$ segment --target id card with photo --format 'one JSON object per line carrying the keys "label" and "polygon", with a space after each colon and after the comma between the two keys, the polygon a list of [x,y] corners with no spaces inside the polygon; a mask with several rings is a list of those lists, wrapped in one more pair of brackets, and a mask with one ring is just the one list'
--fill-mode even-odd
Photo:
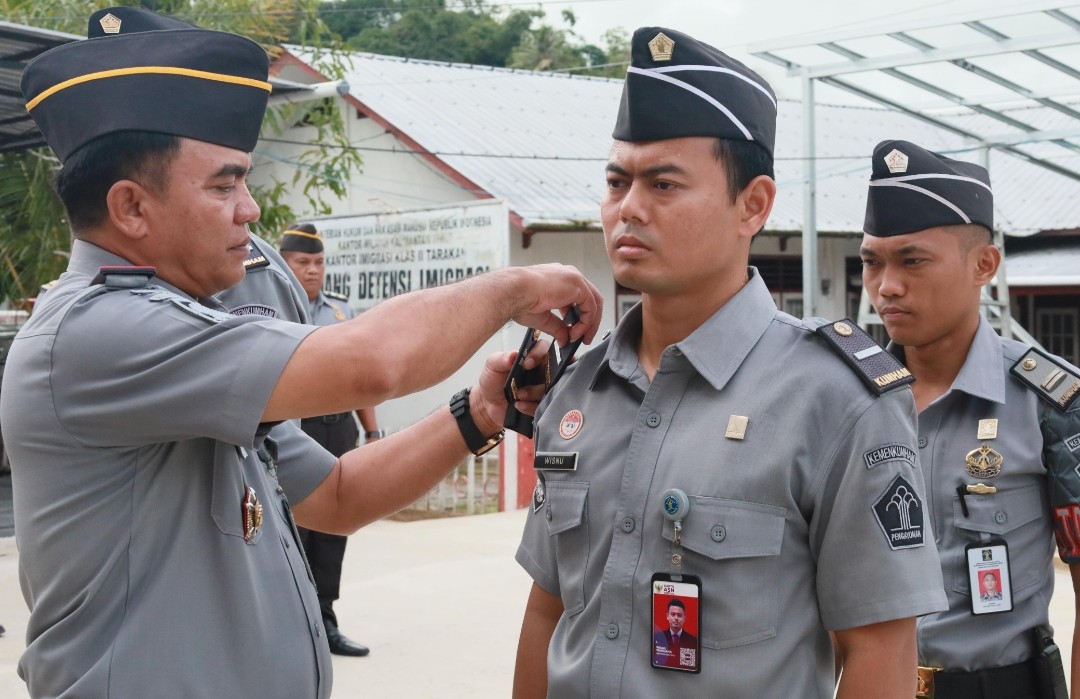
{"label": "id card with photo", "polygon": [[651,589],[653,628],[650,653],[652,668],[695,673],[700,673],[701,581],[695,576],[677,574],[657,573],[652,576]]}
{"label": "id card with photo", "polygon": [[995,539],[983,544],[969,544],[966,548],[966,558],[969,578],[971,606],[972,614],[977,615],[1007,612],[1013,609],[1012,586],[1007,543],[1001,539]]}

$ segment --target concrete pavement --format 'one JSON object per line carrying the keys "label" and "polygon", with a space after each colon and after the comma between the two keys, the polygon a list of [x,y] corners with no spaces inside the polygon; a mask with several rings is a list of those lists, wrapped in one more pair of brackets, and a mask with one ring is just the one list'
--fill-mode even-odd
{"label": "concrete pavement", "polygon": [[[343,632],[373,649],[366,658],[334,657],[334,698],[373,697],[500,699],[509,697],[520,622],[531,581],[512,559],[527,511],[408,522],[380,521],[350,537],[342,583],[342,598],[335,606]],[[19,590],[14,538],[0,538],[0,621],[8,630],[0,640],[0,697],[26,697],[28,693],[14,672],[23,646],[28,613]],[[1068,571],[1059,564],[1051,614],[1064,658],[1069,658],[1073,625],[1073,599]]]}

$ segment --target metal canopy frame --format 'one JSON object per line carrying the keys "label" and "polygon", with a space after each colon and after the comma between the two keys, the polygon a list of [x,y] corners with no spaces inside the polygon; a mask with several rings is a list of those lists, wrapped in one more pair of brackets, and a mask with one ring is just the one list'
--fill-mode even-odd
{"label": "metal canopy frame", "polygon": [[[843,32],[752,45],[751,54],[787,69],[787,75],[801,79],[803,96],[804,164],[803,297],[807,315],[817,313],[818,265],[816,211],[816,150],[815,83],[825,84],[962,137],[981,155],[981,164],[988,169],[991,148],[1080,182],[1080,170],[1051,159],[1055,152],[1075,158],[1080,152],[1080,50],[1080,5],[1058,1],[1030,2],[1013,9],[945,20],[923,21],[874,29]],[[990,84],[1003,91],[996,95],[965,95],[912,73],[912,68],[939,66],[943,76],[949,71],[965,86]],[[927,96],[929,101],[922,106],[905,103],[881,91],[851,81],[854,74],[871,75],[871,80],[892,79]],[[1065,88],[1052,90],[1001,74],[999,57],[1006,56],[1012,67],[1051,71],[1065,80]],[[1023,333],[1011,327],[1007,284],[1003,264],[997,279],[997,299],[987,299],[991,318],[997,316],[1002,334]],[[1017,106],[1039,107],[1069,118],[1066,127],[1046,130],[1009,113]],[[962,37],[958,45],[936,46],[932,37]],[[819,61],[795,59],[792,55],[810,53],[823,58]],[[1004,249],[1003,233],[995,230],[995,242]],[[1009,102],[1010,109],[993,105]],[[1063,98],[1074,97],[1075,107]],[[1032,26],[1041,31],[1023,33]],[[987,118],[974,120],[972,114]]]}

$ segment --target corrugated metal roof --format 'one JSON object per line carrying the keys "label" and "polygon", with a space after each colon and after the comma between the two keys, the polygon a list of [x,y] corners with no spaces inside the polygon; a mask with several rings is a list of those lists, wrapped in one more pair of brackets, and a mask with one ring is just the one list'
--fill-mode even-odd
{"label": "corrugated metal roof", "polygon": [[1008,254],[1006,260],[1007,281],[1011,287],[1035,287],[1080,286],[1080,249],[1065,244],[1034,250]]}
{"label": "corrugated metal roof", "polygon": [[[603,172],[621,91],[622,81],[406,59],[355,52],[344,58],[351,95],[488,194],[506,198],[528,226],[561,225],[570,222],[598,225],[598,209],[605,182]],[[885,138],[903,138],[962,159],[978,159],[963,138],[902,114],[878,108],[818,105],[817,217],[819,231],[861,233],[872,148]],[[1006,154],[993,153],[990,165],[998,225],[1009,235],[1025,236],[1041,230],[1080,228],[1080,184]],[[799,101],[780,101],[775,165],[779,192],[768,230],[801,232],[803,213],[802,107]],[[1045,109],[1032,109],[1022,116],[1050,130],[1064,117]],[[315,58],[298,46],[285,47],[300,60]],[[957,116],[957,122],[985,117]]]}
{"label": "corrugated metal roof", "polygon": [[43,145],[45,140],[34,124],[26,109],[20,86],[22,72],[28,62],[44,51],[80,38],[74,35],[0,21],[0,151],[16,150]]}

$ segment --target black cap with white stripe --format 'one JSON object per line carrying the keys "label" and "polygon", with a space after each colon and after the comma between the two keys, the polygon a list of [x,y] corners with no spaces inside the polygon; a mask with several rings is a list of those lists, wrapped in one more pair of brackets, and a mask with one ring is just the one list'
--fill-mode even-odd
{"label": "black cap with white stripe", "polygon": [[875,148],[864,223],[864,233],[877,237],[887,237],[911,233],[942,226],[974,224],[993,230],[993,195],[987,170],[977,164],[947,158],[903,140],[890,140],[879,143]]}
{"label": "black cap with white stripe", "polygon": [[632,39],[631,62],[626,77],[613,138],[624,141],[650,141],[693,136],[718,137],[723,139],[751,141],[760,145],[772,156],[775,140],[777,108],[775,93],[764,79],[741,63],[720,51],[685,34],[665,28],[647,27],[636,30]]}

